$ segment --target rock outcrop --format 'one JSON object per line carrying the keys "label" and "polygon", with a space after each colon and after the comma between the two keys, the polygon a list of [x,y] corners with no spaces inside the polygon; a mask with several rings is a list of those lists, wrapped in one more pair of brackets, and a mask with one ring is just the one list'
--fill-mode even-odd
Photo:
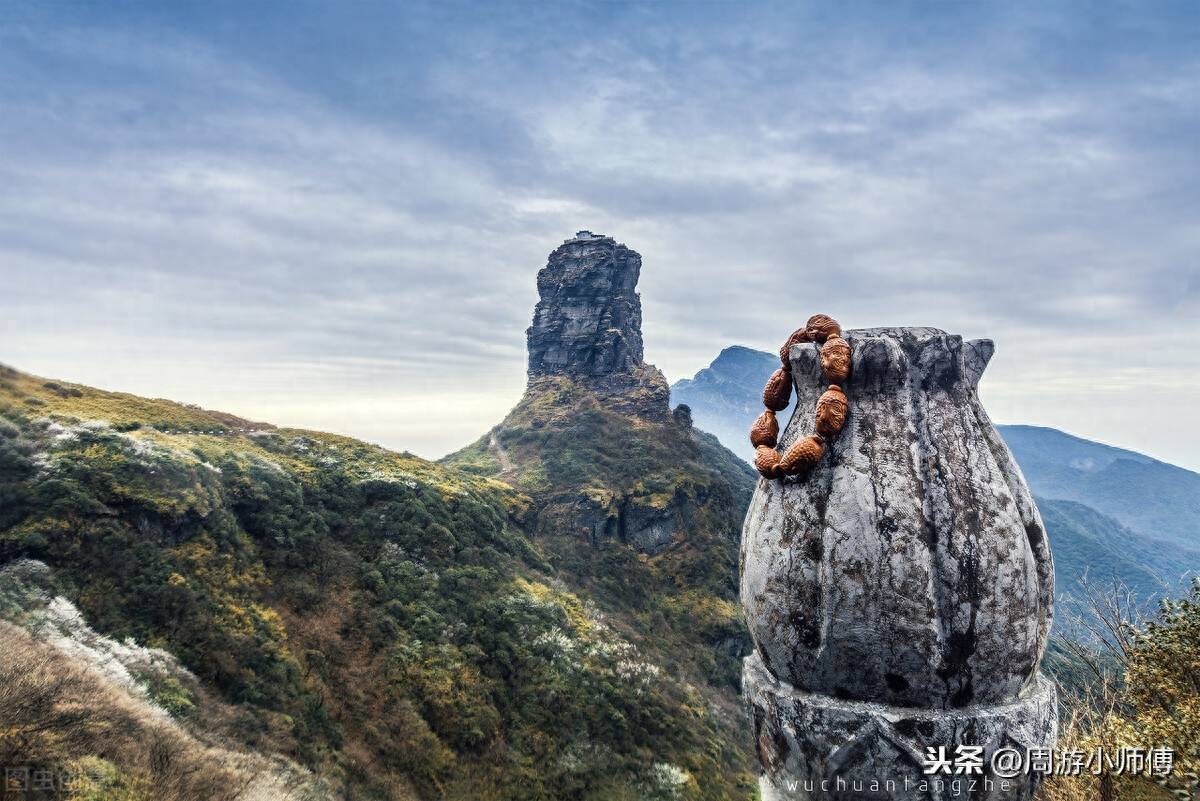
{"label": "rock outcrop", "polygon": [[[504,478],[530,493],[536,503],[537,531],[545,536],[567,534],[598,549],[624,545],[651,556],[699,545],[701,528],[706,536],[722,528],[720,550],[736,545],[737,522],[752,483],[746,467],[708,435],[693,428],[690,408],[682,404],[671,410],[669,387],[660,370],[643,360],[641,300],[636,290],[642,264],[641,255],[610,237],[583,231],[554,250],[537,276],[539,299],[528,331],[528,388],[518,405],[486,438],[447,459]],[[732,510],[732,527],[725,521]]]}
{"label": "rock outcrop", "polygon": [[[1053,615],[1053,566],[1042,520],[1017,465],[978,400],[976,385],[993,352],[990,340],[967,341],[928,327],[848,331],[852,357],[847,424],[812,472],[796,479],[759,481],[743,531],[741,598],[757,651],[745,662],[744,685],[752,705],[764,767],[774,779],[923,778],[921,760],[928,747],[983,746],[989,755],[999,747],[1035,748],[1054,744],[1055,689],[1038,671]],[[825,388],[817,344],[792,345],[789,358],[798,409],[780,439],[779,452],[814,433],[813,405]],[[1012,792],[975,798],[1028,798],[1033,786],[1027,780]],[[928,794],[893,792],[892,799],[929,798]]]}
{"label": "rock outcrop", "polygon": [[741,716],[727,714],[737,703],[735,688],[750,642],[737,603],[738,535],[754,484],[754,471],[710,434],[694,427],[688,406],[669,407],[669,389],[659,370],[643,361],[640,302],[636,289],[642,258],[612,238],[583,233],[554,249],[538,276],[539,299],[529,331],[529,383],[519,402],[490,432],[444,460],[448,465],[507,483],[520,492],[523,528],[535,534],[536,560],[572,590],[594,601],[607,619],[633,633],[645,656],[669,665],[679,689],[696,693],[695,704],[717,711],[730,734],[726,740],[708,739],[704,759],[725,762],[725,776],[740,784],[732,793],[701,784],[706,795],[741,798],[752,779]]}
{"label": "rock outcrop", "polygon": [[660,371],[643,361],[641,300],[635,289],[640,275],[641,255],[610,237],[582,231],[552,252],[537,278],[539,297],[531,326],[527,329],[529,386],[535,386],[542,380],[565,376],[612,400],[616,405],[644,417],[661,420],[668,415],[669,389]]}

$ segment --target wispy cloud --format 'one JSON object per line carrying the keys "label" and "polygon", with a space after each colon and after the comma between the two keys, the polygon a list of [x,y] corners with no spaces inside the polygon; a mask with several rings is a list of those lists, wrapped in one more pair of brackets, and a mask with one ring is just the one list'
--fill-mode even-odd
{"label": "wispy cloud", "polygon": [[[1094,5],[799,8],[793,5],[619,4],[490,7],[364,3],[336,8],[318,3],[286,16],[239,4],[189,15],[153,4],[31,6],[0,16],[0,273],[4,286],[0,360],[66,378],[190,400],[263,418],[345,431],[432,456],[467,442],[501,416],[523,386],[523,335],[535,297],[534,276],[549,250],[579,226],[612,233],[642,253],[647,352],[673,379],[692,373],[732,341],[771,348],[803,317],[820,308],[852,325],[933,324],[1000,344],[983,391],[996,418],[1050,424],[1200,467],[1200,357],[1196,357],[1200,174],[1193,133],[1200,128],[1200,16],[1186,4],[1100,14]],[[1172,417],[1145,414],[1147,391]]]}

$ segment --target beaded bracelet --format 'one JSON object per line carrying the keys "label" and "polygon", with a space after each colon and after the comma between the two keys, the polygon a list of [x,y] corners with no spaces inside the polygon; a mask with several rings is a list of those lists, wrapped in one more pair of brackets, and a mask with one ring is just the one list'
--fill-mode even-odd
{"label": "beaded bracelet", "polygon": [[[756,420],[750,429],[750,442],[756,449],[755,467],[764,477],[771,479],[800,474],[812,468],[823,455],[826,443],[843,428],[848,410],[848,399],[841,388],[850,374],[851,352],[838,323],[827,315],[817,314],[810,318],[805,326],[793,332],[780,350],[782,366],[771,376],[763,390],[763,402],[766,409]],[[781,456],[775,448],[779,431],[776,413],[789,405],[792,385],[789,358],[790,346],[804,342],[821,343],[820,358],[822,373],[830,385],[816,403],[816,435],[803,438],[795,443]]]}

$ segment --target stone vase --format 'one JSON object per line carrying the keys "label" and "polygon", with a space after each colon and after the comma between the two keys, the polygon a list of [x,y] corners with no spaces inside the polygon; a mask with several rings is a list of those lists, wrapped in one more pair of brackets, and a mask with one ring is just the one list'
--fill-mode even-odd
{"label": "stone vase", "polygon": [[[990,340],[969,341],[932,328],[890,328],[847,331],[852,357],[847,424],[809,475],[760,481],[746,517],[742,539],[741,598],[756,648],[744,665],[743,686],[753,714],[766,798],[1030,798],[1035,783],[1029,776],[1007,780],[1003,790],[958,795],[920,789],[928,747],[983,746],[986,761],[999,748],[1049,748],[1056,739],[1055,685],[1038,673],[1053,615],[1053,564],[1043,524],[1021,472],[979,401],[976,385],[994,350]],[[780,450],[814,432],[814,405],[824,389],[817,344],[803,343],[790,350],[796,409],[780,440]],[[868,788],[890,776],[897,783],[876,794]]]}

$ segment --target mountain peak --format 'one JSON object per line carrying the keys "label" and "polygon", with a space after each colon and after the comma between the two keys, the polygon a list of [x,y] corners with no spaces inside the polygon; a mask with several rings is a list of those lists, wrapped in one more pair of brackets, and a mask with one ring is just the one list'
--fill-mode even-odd
{"label": "mountain peak", "polygon": [[642,262],[639,254],[611,237],[584,230],[567,240],[550,254],[537,279],[539,296],[531,326],[527,329],[528,355],[528,382],[531,387],[546,379],[568,378],[608,397],[650,392],[638,404],[638,412],[644,416],[666,419],[668,392],[663,374],[643,361],[642,316],[640,297],[636,290]]}
{"label": "mountain peak", "polygon": [[539,297],[531,327],[527,330],[530,381],[542,376],[561,375],[575,378],[601,377],[631,372],[643,363],[640,297],[636,291],[641,265],[641,255],[610,237],[581,231],[552,252],[537,278]]}

